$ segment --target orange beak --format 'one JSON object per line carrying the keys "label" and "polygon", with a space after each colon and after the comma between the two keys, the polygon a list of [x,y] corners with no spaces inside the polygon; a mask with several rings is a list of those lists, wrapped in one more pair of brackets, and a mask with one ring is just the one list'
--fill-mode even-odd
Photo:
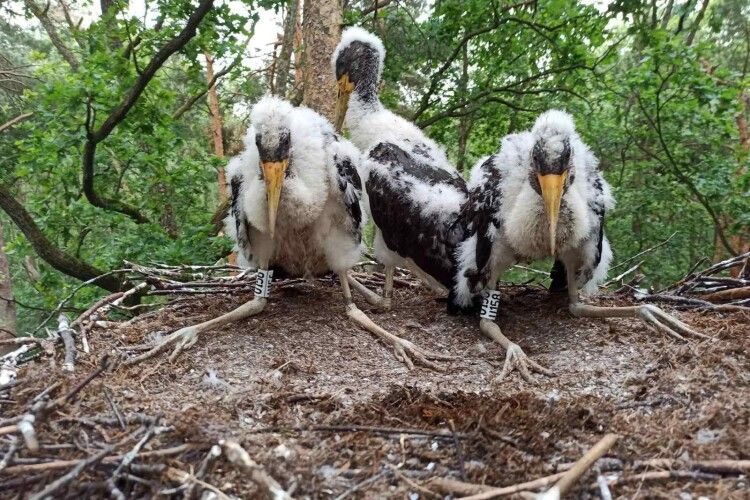
{"label": "orange beak", "polygon": [[567,171],[557,175],[553,174],[543,175],[537,175],[541,189],[546,213],[549,225],[550,243],[551,254],[554,256],[556,251],[556,234],[562,195],[566,178],[568,174]]}
{"label": "orange beak", "polygon": [[347,113],[350,96],[354,89],[354,84],[349,79],[349,75],[345,73],[338,80],[338,84],[337,99],[335,111],[335,118],[334,123],[336,132],[341,133],[343,126],[343,122]]}
{"label": "orange beak", "polygon": [[268,221],[270,234],[272,239],[274,238],[277,213],[282,187],[283,181],[288,164],[288,159],[277,162],[262,162],[261,165],[265,181],[267,194],[268,214]]}

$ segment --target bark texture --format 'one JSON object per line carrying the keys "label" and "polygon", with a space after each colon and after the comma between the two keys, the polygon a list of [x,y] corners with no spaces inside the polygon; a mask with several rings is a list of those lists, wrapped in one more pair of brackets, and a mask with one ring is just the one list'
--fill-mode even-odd
{"label": "bark texture", "polygon": [[321,114],[332,121],[334,117],[336,94],[336,83],[330,67],[330,58],[340,38],[342,19],[342,5],[341,0],[305,0],[303,12],[304,65],[304,88],[303,105],[307,106]]}
{"label": "bark texture", "polygon": [[[9,262],[4,251],[3,227],[0,221],[0,338],[9,338],[16,335],[16,312],[15,303],[13,299],[12,287]],[[6,348],[0,347],[0,355],[10,352],[14,347],[8,345]]]}
{"label": "bark texture", "polygon": [[275,89],[276,94],[282,97],[286,96],[289,77],[290,66],[294,45],[298,14],[300,0],[292,0],[289,5],[289,9],[284,21],[284,30],[280,54],[278,58],[276,70]]}

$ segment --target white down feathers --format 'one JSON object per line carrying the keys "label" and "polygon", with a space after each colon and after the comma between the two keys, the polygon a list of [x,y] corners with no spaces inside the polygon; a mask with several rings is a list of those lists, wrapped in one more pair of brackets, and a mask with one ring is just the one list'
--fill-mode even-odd
{"label": "white down feathers", "polygon": [[[499,267],[499,273],[517,260],[541,259],[549,256],[549,239],[548,224],[541,195],[533,189],[529,180],[532,175],[531,152],[536,142],[543,137],[545,149],[554,156],[562,152],[563,142],[567,137],[571,148],[571,165],[569,176],[572,181],[564,194],[558,223],[557,240],[558,255],[566,265],[579,270],[595,262],[600,220],[596,210],[611,210],[614,205],[611,189],[598,170],[598,160],[577,134],[572,117],[563,111],[551,110],[539,116],[531,131],[508,135],[501,140],[500,150],[492,158],[494,168],[500,172],[500,228],[492,252],[493,267]],[[593,293],[604,279],[612,257],[610,246],[605,237],[599,264],[588,273],[581,273],[579,285],[585,293]],[[472,170],[468,186],[470,190],[485,180],[480,161]]]}
{"label": "white down feathers", "polygon": [[[322,117],[308,108],[291,106],[288,102],[272,97],[265,97],[254,106],[251,112],[251,124],[243,139],[245,150],[228,162],[227,177],[231,190],[233,182],[240,182],[238,200],[233,202],[240,216],[247,220],[249,228],[248,235],[241,227],[238,235],[236,218],[232,209],[225,220],[225,233],[235,241],[239,265],[247,267],[257,267],[265,262],[284,268],[287,272],[307,276],[320,274],[329,270],[341,272],[359,261],[363,248],[361,244],[361,230],[365,222],[361,194],[354,186],[346,183],[341,187],[336,160],[348,159],[355,169],[360,163],[361,154],[350,142],[335,136],[331,125]],[[275,241],[271,240],[269,234],[266,189],[255,139],[257,131],[262,134],[264,144],[273,143],[284,127],[289,131],[290,143],[288,174],[284,179],[278,208]],[[353,219],[346,208],[352,201],[359,205],[362,216],[358,222]]]}

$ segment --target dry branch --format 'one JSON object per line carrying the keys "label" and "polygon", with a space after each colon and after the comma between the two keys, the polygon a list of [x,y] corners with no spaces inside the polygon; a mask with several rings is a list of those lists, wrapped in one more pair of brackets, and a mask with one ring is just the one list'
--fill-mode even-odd
{"label": "dry branch", "polygon": [[102,460],[104,457],[114,449],[111,447],[107,447],[91,457],[84,460],[80,460],[68,473],[50,484],[40,492],[30,496],[28,500],[42,500],[50,496],[58,490],[77,478],[85,468]]}
{"label": "dry branch", "polygon": [[428,484],[437,488],[446,493],[454,493],[468,495],[470,496],[460,497],[464,500],[483,500],[506,496],[522,492],[541,488],[549,485],[560,478],[564,476],[566,472],[559,473],[518,484],[499,488],[462,482],[450,479],[438,478],[433,478]]}
{"label": "dry branch", "polygon": [[244,472],[250,474],[251,479],[258,484],[265,488],[270,498],[277,500],[292,500],[292,498],[281,486],[278,482],[265,471],[263,467],[252,459],[244,448],[236,442],[231,440],[227,441],[224,440],[219,443],[223,450],[228,460]]}
{"label": "dry branch", "polygon": [[565,473],[552,488],[548,490],[538,497],[546,499],[558,499],[565,495],[575,482],[601,457],[613,446],[619,437],[617,434],[609,434],[605,436],[567,471]]}
{"label": "dry branch", "polygon": [[62,368],[66,371],[73,372],[75,368],[74,367],[76,355],[75,341],[73,335],[75,332],[69,325],[69,318],[64,314],[60,314],[58,321],[57,335],[62,339],[65,350],[65,359]]}

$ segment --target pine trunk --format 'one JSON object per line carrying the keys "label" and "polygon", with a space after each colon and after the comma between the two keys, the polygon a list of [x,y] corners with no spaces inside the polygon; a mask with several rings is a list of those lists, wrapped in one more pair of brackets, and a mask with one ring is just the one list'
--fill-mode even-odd
{"label": "pine trunk", "polygon": [[330,58],[340,38],[342,19],[342,7],[341,0],[306,0],[304,5],[303,16],[304,62],[304,94],[302,103],[333,121],[334,117],[336,96],[336,83],[330,67]]}
{"label": "pine trunk", "polygon": [[[214,154],[222,159],[225,155],[223,132],[223,124],[216,86],[214,85],[208,89],[208,102],[211,115],[211,132],[214,150]],[[225,168],[219,167],[217,174],[218,189],[219,195],[219,205],[227,203],[228,195]],[[206,65],[206,73],[207,81],[211,82],[214,77],[213,61],[210,55],[205,53]],[[228,263],[231,265],[236,265],[236,253],[232,252],[228,257]]]}
{"label": "pine trunk", "polygon": [[276,65],[275,93],[285,99],[287,92],[287,85],[289,80],[289,76],[292,54],[294,47],[294,41],[297,24],[298,9],[300,0],[291,0],[288,11],[284,21],[284,30],[281,49]]}

